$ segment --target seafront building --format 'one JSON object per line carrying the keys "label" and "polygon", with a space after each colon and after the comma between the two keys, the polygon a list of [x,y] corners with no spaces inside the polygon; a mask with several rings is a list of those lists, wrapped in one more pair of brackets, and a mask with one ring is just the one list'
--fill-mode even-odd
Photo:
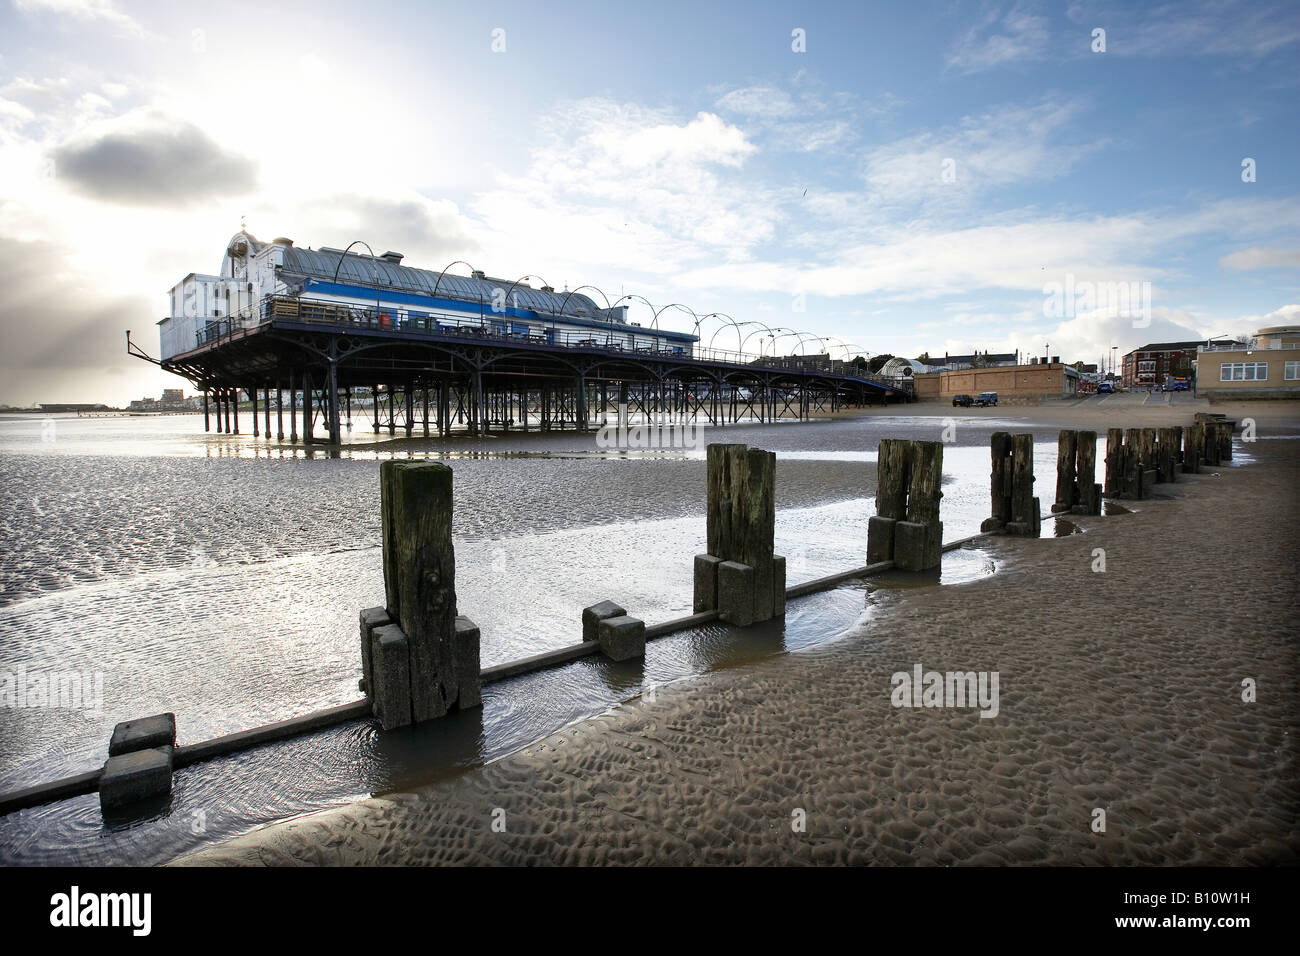
{"label": "seafront building", "polygon": [[1300,326],[1278,326],[1257,330],[1247,343],[1199,343],[1195,361],[1197,394],[1207,397],[1225,399],[1266,398],[1300,398]]}
{"label": "seafront building", "polygon": [[915,394],[919,400],[935,399],[950,400],[955,396],[965,394],[976,396],[984,392],[997,392],[999,404],[1033,404],[1048,398],[1072,397],[1079,394],[1080,372],[1072,365],[1063,363],[1056,357],[1051,361],[1030,360],[1029,364],[922,373],[914,376]]}
{"label": "seafront building", "polygon": [[1121,368],[1122,384],[1128,388],[1147,388],[1162,387],[1175,382],[1189,382],[1198,348],[1205,342],[1197,340],[1193,341],[1158,343],[1148,343],[1124,355]]}

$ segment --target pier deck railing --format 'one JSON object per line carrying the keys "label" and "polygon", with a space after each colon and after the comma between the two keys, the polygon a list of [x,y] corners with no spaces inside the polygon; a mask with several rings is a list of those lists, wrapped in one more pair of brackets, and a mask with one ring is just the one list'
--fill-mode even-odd
{"label": "pier deck railing", "polygon": [[[786,370],[870,382],[902,392],[911,392],[911,384],[873,373],[849,362],[828,359],[823,367],[810,355],[770,356],[690,345],[668,345],[657,337],[657,330],[631,324],[614,329],[578,332],[549,329],[540,334],[534,329],[522,330],[522,318],[486,310],[475,320],[397,306],[363,306],[306,297],[274,295],[265,297],[259,304],[227,316],[208,320],[205,327],[196,331],[196,347],[213,346],[229,341],[236,335],[280,320],[368,333],[430,335],[501,345],[517,344],[624,355],[630,358],[654,358],[747,367],[766,372]],[[540,321],[562,323],[568,316],[539,314]],[[625,340],[653,339],[653,344],[630,346]]]}

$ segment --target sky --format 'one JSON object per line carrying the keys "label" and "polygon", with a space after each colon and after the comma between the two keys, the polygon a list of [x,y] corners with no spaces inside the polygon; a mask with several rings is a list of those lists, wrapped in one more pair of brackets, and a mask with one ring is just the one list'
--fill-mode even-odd
{"label": "sky", "polygon": [[[125,354],[125,333],[155,356],[169,288],[191,272],[213,273],[241,221],[259,238],[341,248],[358,239],[436,271],[459,259],[498,277],[539,276],[557,288],[594,285],[612,300],[625,293],[852,344],[861,354],[964,354],[976,349],[1095,362],[1149,342],[1193,340],[1300,320],[1300,2],[1138,2],[540,3],[129,2],[125,0],[0,0],[0,403],[125,402],[189,383]],[[737,331],[714,319],[700,331],[705,344],[736,348]],[[690,332],[695,323],[684,309],[666,309],[659,323]]]}

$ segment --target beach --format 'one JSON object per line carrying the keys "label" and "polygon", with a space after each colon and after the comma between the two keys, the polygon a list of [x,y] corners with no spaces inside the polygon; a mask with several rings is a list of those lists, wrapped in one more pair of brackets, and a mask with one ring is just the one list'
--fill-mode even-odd
{"label": "beach", "polygon": [[[424,787],[385,794],[260,828],[176,861],[194,865],[629,864],[963,864],[1204,865],[1293,864],[1300,860],[1296,737],[1300,730],[1297,503],[1300,456],[1293,406],[1259,403],[1211,410],[1258,419],[1260,441],[1237,443],[1239,463],[1183,477],[1148,500],[1123,503],[1128,513],[1070,518],[1083,533],[1043,539],[985,538],[999,572],[963,584],[876,591],[874,612],[818,645],[676,681],[555,732],[514,753]],[[982,717],[978,707],[893,707],[894,674],[923,670],[997,673],[997,716]],[[1191,405],[1111,409],[1098,402],[1001,411],[1026,422],[1087,428],[1190,423]],[[1038,472],[1038,492],[1047,507],[1056,476]],[[948,409],[918,404],[899,412],[944,418]]]}

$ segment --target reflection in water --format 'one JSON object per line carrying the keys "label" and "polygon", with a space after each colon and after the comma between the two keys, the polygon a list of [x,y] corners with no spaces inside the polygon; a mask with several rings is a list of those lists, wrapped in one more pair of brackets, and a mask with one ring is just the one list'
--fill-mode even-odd
{"label": "reflection in water", "polygon": [[1052,519],[1054,526],[1054,537],[1060,538],[1075,534],[1083,533],[1083,529],[1073,522],[1060,517]]}

